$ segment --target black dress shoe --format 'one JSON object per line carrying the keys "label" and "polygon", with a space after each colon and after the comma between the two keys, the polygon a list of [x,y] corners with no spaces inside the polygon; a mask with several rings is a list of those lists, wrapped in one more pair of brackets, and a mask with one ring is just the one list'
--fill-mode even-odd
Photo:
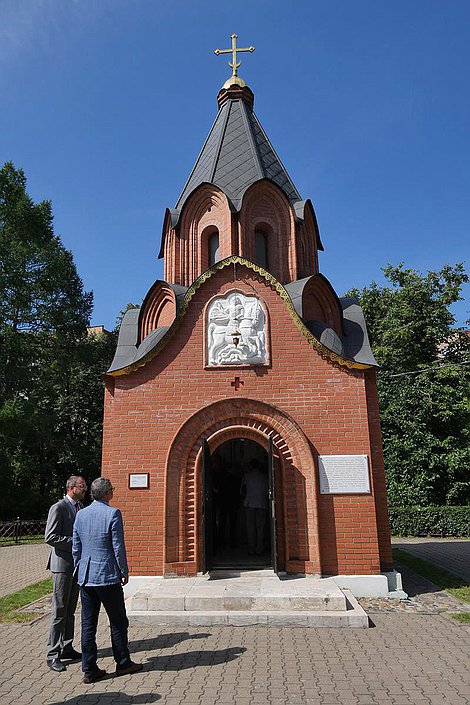
{"label": "black dress shoe", "polygon": [[48,667],[52,670],[56,672],[61,672],[66,671],[66,666],[62,663],[60,659],[56,658],[57,659],[48,660],[47,663]]}
{"label": "black dress shoe", "polygon": [[61,653],[61,659],[72,660],[81,660],[82,658],[82,654],[74,649],[75,648],[71,648]]}
{"label": "black dress shoe", "polygon": [[130,662],[130,664],[126,666],[121,667],[117,667],[115,672],[116,676],[120,676],[124,675],[133,674],[142,670],[143,668],[143,664],[141,664]]}
{"label": "black dress shoe", "polygon": [[105,670],[98,668],[97,669],[97,670],[91,674],[87,675],[85,674],[83,678],[83,683],[88,684],[95,682],[104,678],[107,674]]}

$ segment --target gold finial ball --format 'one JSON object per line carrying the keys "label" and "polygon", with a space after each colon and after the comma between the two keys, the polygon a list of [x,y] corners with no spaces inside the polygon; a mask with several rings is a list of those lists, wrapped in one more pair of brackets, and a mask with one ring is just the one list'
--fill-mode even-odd
{"label": "gold finial ball", "polygon": [[245,81],[238,76],[232,76],[223,84],[222,89],[227,89],[231,87],[232,86],[237,86],[241,88],[246,87],[246,85]]}

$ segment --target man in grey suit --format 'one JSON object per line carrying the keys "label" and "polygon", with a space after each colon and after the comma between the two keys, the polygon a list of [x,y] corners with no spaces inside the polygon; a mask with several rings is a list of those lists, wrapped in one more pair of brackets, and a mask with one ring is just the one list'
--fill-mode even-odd
{"label": "man in grey suit", "polygon": [[50,508],[45,531],[45,542],[52,547],[47,566],[52,571],[53,585],[53,593],[50,632],[47,648],[47,665],[55,672],[65,671],[66,667],[62,659],[76,660],[81,658],[81,654],[73,648],[72,644],[74,635],[74,615],[78,598],[78,586],[76,578],[73,574],[72,539],[73,526],[77,513],[83,506],[80,500],[84,498],[87,488],[86,482],[83,476],[73,475],[67,479],[65,497]]}
{"label": "man in grey suit", "polygon": [[112,498],[114,489],[109,479],[99,478],[92,482],[91,489],[93,503],[78,513],[73,530],[73,556],[74,564],[78,571],[82,609],[82,625],[81,633],[83,682],[89,684],[101,679],[106,675],[106,671],[97,667],[97,654],[96,633],[100,608],[102,603],[109,618],[113,656],[116,663],[116,675],[127,675],[142,670],[142,665],[131,661],[128,645],[128,622],[124,600],[123,585],[127,584],[129,575],[124,538],[122,516],[120,510],[109,505]]}

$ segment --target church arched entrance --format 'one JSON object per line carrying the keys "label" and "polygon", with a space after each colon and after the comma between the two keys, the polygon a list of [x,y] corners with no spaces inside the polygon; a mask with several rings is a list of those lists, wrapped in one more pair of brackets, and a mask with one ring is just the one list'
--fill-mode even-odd
{"label": "church arched entrance", "polygon": [[211,453],[206,441],[203,456],[203,503],[204,569],[259,569],[276,567],[276,536],[274,460],[272,448],[266,449],[256,441],[243,437],[230,439],[221,444]]}
{"label": "church arched entrance", "polygon": [[[260,565],[266,561],[277,571],[317,574],[321,573],[318,533],[318,509],[316,479],[312,450],[300,427],[286,414],[278,408],[255,399],[240,398],[220,400],[200,409],[182,425],[172,441],[167,458],[165,484],[165,575],[193,575],[209,570],[214,561],[227,564],[236,558],[246,564]],[[258,556],[249,556],[247,532],[240,524],[243,520],[243,512],[240,508],[245,499],[240,495],[236,522],[240,549],[238,556],[209,546],[217,529],[217,513],[210,516],[205,505],[207,498],[214,504],[214,490],[210,486],[213,470],[207,471],[207,465],[218,452],[226,462],[239,462],[244,446],[243,456],[249,460],[257,459],[268,465],[268,479],[271,472],[269,502],[270,542],[263,536],[262,554]],[[246,460],[242,467],[236,470],[238,484],[245,473]],[[225,528],[224,538],[230,545],[230,528]]]}

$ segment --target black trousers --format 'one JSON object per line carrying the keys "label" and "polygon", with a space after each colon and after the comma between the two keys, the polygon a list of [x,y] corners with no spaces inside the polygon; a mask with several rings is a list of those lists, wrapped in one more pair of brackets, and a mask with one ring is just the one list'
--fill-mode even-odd
{"label": "black trousers", "polygon": [[103,605],[109,618],[113,656],[117,666],[121,668],[129,665],[131,661],[128,646],[128,621],[126,613],[122,586],[118,583],[113,585],[92,587],[93,586],[81,586],[82,621],[81,626],[82,670],[88,677],[97,671],[97,652],[96,635],[100,606]]}

